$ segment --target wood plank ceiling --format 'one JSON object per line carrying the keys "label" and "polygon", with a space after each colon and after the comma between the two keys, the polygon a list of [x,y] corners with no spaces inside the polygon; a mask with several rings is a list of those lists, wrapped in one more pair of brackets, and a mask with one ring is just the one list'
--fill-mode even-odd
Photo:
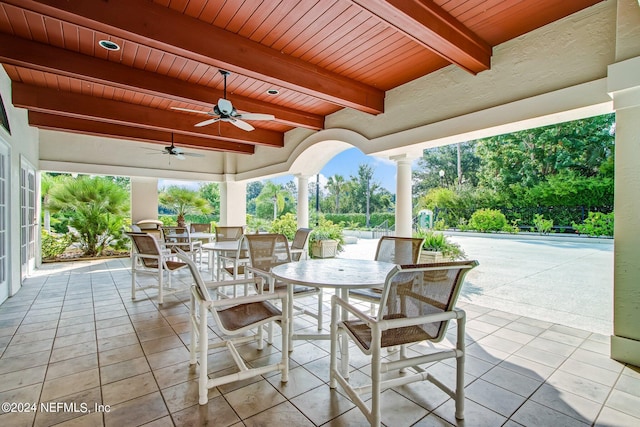
{"label": "wood plank ceiling", "polygon": [[[492,47],[602,1],[593,0],[263,0],[0,0],[0,60],[12,81],[12,104],[28,110],[30,125],[42,128],[166,144],[174,138],[179,145],[211,150],[252,154],[256,145],[283,147],[284,132],[296,127],[322,130],[325,116],[348,106],[372,114],[383,113],[385,91],[452,64],[475,74],[490,69]],[[224,121],[197,128],[193,125],[210,117],[173,108],[210,112],[223,95],[223,78],[219,70],[228,70],[227,97],[239,112],[271,114],[276,120],[249,121],[256,129],[248,132]],[[115,42],[121,50],[109,51],[97,45],[100,40]]]}

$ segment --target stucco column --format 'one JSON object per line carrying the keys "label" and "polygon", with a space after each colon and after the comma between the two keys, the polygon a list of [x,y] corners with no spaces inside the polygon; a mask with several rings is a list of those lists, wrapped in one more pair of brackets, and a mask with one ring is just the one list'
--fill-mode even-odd
{"label": "stucco column", "polygon": [[131,214],[132,224],[145,219],[158,219],[158,178],[136,177],[131,177],[130,181],[131,187]]}
{"label": "stucco column", "polygon": [[309,176],[298,174],[297,176],[296,174],[298,187],[297,208],[297,222],[298,228],[307,228],[309,224],[309,205],[308,190]]}
{"label": "stucco column", "polygon": [[637,257],[640,252],[640,177],[640,56],[608,66],[608,91],[613,99],[616,118],[615,165],[615,187],[614,206],[615,210],[614,247],[614,292],[613,303],[614,317],[613,321],[614,331],[611,341],[611,358],[640,367],[640,299],[640,264]]}
{"label": "stucco column", "polygon": [[244,182],[225,181],[220,184],[220,226],[237,226],[246,225],[246,183]]}
{"label": "stucco column", "polygon": [[412,237],[412,175],[411,166],[413,157],[407,154],[392,157],[391,159],[396,161],[397,169],[396,194],[395,229],[395,235],[399,237]]}

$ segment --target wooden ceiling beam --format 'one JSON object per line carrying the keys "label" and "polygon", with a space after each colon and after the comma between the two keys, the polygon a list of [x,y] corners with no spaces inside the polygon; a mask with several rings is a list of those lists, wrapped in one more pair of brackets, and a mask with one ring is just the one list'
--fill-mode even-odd
{"label": "wooden ceiling beam", "polygon": [[[172,133],[168,132],[114,124],[52,114],[29,111],[28,116],[29,124],[37,128],[112,138],[116,138],[160,144],[165,146],[171,143]],[[252,154],[256,151],[254,145],[231,142],[179,134],[174,134],[174,143],[181,146],[212,151],[229,152],[243,154]]]}
{"label": "wooden ceiling beam", "polygon": [[376,16],[382,21],[440,56],[473,74],[490,69],[491,63],[492,47],[431,0],[350,0],[354,3]]}
{"label": "wooden ceiling beam", "polygon": [[384,108],[384,91],[329,71],[210,24],[187,16],[147,0],[119,0],[99,1],[73,0],[35,0],[28,2],[21,0],[4,0],[9,3],[118,37],[169,52],[173,54],[227,70],[315,97],[331,103],[374,114],[382,113]]}
{"label": "wooden ceiling beam", "polygon": [[176,132],[197,137],[209,138],[233,142],[263,145],[273,147],[284,147],[284,135],[274,131],[259,129],[249,132],[240,129],[229,123],[221,123],[199,128],[193,127],[201,118],[189,115],[107,99],[44,88],[13,82],[12,87],[12,101],[14,106],[30,110],[116,124],[169,132]]}
{"label": "wooden ceiling beam", "polygon": [[[154,73],[125,66],[117,63],[96,58],[5,34],[0,33],[0,62],[12,65],[90,81],[110,86],[210,108],[224,95],[222,91],[213,89]],[[275,105],[241,96],[233,95],[233,105],[241,111],[257,113],[273,114],[278,122],[291,126],[320,130],[324,125],[324,118],[321,116]]]}

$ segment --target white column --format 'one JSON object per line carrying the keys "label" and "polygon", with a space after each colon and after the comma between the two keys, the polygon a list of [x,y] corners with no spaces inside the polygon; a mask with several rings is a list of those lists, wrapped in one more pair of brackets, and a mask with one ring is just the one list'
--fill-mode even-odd
{"label": "white column", "polygon": [[391,159],[396,161],[397,167],[396,198],[395,225],[395,235],[399,237],[412,237],[412,176],[411,165],[414,157],[406,154],[392,157]]}
{"label": "white column", "polygon": [[616,115],[615,172],[614,204],[615,208],[614,231],[614,260],[613,335],[611,339],[611,358],[640,367],[640,308],[640,293],[638,285],[640,274],[640,264],[637,257],[640,252],[640,172],[640,56],[608,66],[608,91],[613,98]]}
{"label": "white column", "polygon": [[296,175],[297,179],[298,186],[297,209],[297,222],[298,228],[307,228],[309,225],[309,207],[308,188],[309,178],[308,176],[299,174],[300,175]]}
{"label": "white column", "polygon": [[241,182],[228,181],[220,183],[220,226],[237,226],[246,225],[246,182]]}
{"label": "white column", "polygon": [[132,224],[145,219],[158,219],[158,178],[135,177],[131,177],[131,214]]}

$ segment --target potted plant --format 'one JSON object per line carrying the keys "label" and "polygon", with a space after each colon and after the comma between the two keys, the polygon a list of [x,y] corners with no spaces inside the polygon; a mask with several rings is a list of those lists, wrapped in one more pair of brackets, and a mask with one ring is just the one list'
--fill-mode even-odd
{"label": "potted plant", "polygon": [[341,224],[336,224],[329,220],[321,218],[318,226],[314,228],[310,235],[310,249],[312,257],[319,258],[331,258],[341,251],[344,241],[343,228]]}
{"label": "potted plant", "polygon": [[[457,243],[449,241],[447,236],[440,232],[436,232],[426,229],[419,229],[413,236],[424,238],[422,249],[419,260],[420,264],[440,263],[464,259],[466,259],[466,255]],[[437,270],[423,273],[425,281],[440,281],[445,279],[447,275],[447,270]]]}

